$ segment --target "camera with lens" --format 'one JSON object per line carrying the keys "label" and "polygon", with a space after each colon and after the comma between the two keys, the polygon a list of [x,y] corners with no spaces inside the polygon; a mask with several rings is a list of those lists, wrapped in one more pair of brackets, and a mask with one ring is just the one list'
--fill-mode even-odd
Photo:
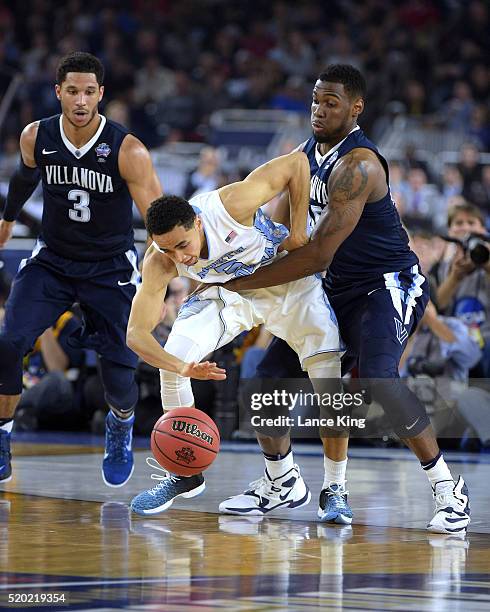
{"label": "camera with lens", "polygon": [[486,243],[490,241],[490,235],[470,234],[461,240],[444,235],[439,235],[443,240],[457,244],[461,246],[465,254],[469,254],[469,257],[476,267],[481,267],[486,265],[490,259],[490,251]]}
{"label": "camera with lens", "polygon": [[441,358],[428,360],[426,357],[419,356],[410,358],[407,362],[407,369],[410,375],[414,377],[421,375],[425,375],[432,378],[443,375],[446,367],[446,360]]}
{"label": "camera with lens", "polygon": [[465,253],[468,253],[470,258],[475,265],[475,266],[480,267],[486,265],[490,258],[490,250],[480,235],[470,235],[462,242],[462,246]]}

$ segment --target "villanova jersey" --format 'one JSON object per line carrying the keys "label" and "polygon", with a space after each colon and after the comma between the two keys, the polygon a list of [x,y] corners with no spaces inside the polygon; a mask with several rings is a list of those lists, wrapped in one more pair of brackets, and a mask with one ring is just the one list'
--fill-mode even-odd
{"label": "villanova jersey", "polygon": [[198,281],[208,283],[225,282],[231,279],[251,274],[260,266],[270,263],[277,253],[278,246],[288,236],[288,231],[283,225],[275,223],[259,209],[256,213],[253,226],[242,225],[233,219],[222,204],[218,191],[214,190],[194,197],[190,201],[195,211],[201,218],[208,249],[208,259],[199,259],[196,264],[189,266],[182,264],[176,264],[179,275],[188,277]]}
{"label": "villanova jersey", "polygon": [[[418,264],[417,256],[409,249],[407,234],[402,225],[388,186],[388,194],[377,202],[366,203],[361,216],[354,230],[339,247],[328,269],[325,284],[329,295],[334,295],[351,289],[355,286],[372,284],[375,279],[382,279],[384,274],[403,270]],[[389,175],[387,162],[379,153],[376,147],[364,134],[360,128],[356,126],[347,137],[322,156],[318,152],[315,138],[310,138],[302,148],[309,160],[311,177],[309,219],[310,230],[312,230],[320,215],[328,204],[328,180],[335,164],[340,158],[356,148],[366,148],[375,152],[383,166],[388,183]]]}
{"label": "villanova jersey", "polygon": [[118,157],[121,144],[128,132],[125,128],[101,116],[100,126],[90,141],[78,149],[69,141],[63,131],[61,114],[40,121],[35,146],[35,161],[41,171],[43,196],[42,239],[51,250],[65,258],[82,261],[93,261],[111,258],[127,251],[133,244],[132,213],[132,199],[126,184],[120,175],[118,167]]}

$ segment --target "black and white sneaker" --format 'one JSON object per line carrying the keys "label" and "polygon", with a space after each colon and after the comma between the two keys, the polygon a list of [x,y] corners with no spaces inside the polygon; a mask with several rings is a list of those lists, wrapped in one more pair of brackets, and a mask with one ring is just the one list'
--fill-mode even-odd
{"label": "black and white sneaker", "polygon": [[470,522],[470,508],[468,490],[463,478],[460,476],[455,484],[447,481],[443,481],[436,483],[433,493],[436,507],[434,516],[427,526],[428,531],[439,533],[452,533],[465,532]]}
{"label": "black and white sneaker", "polygon": [[247,515],[263,515],[275,509],[288,508],[298,508],[309,503],[311,496],[309,489],[301,476],[299,468],[296,464],[290,470],[283,475],[272,479],[266,469],[263,477],[251,483],[248,490],[238,495],[228,498],[219,505],[219,511],[224,514]]}

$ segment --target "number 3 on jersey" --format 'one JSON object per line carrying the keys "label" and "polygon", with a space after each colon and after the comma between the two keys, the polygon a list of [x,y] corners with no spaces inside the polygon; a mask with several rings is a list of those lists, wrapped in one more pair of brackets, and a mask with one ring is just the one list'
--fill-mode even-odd
{"label": "number 3 on jersey", "polygon": [[69,218],[74,221],[81,222],[86,222],[90,221],[91,213],[89,206],[90,200],[90,194],[83,190],[70,190],[68,194],[68,200],[74,201],[73,208],[69,210]]}

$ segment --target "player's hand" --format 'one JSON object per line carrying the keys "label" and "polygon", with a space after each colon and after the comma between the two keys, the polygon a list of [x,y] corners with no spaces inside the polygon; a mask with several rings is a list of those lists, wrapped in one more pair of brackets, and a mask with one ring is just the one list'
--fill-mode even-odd
{"label": "player's hand", "polygon": [[277,252],[285,251],[289,252],[301,247],[308,243],[309,239],[308,235],[306,233],[299,235],[294,235],[290,234],[280,245]]}
{"label": "player's hand", "polygon": [[226,370],[219,368],[215,362],[204,361],[199,363],[195,362],[186,363],[183,367],[180,373],[181,376],[202,380],[222,380],[226,379]]}
{"label": "player's hand", "polygon": [[12,236],[13,228],[15,221],[9,222],[4,220],[0,220],[0,248],[4,248],[7,243]]}

